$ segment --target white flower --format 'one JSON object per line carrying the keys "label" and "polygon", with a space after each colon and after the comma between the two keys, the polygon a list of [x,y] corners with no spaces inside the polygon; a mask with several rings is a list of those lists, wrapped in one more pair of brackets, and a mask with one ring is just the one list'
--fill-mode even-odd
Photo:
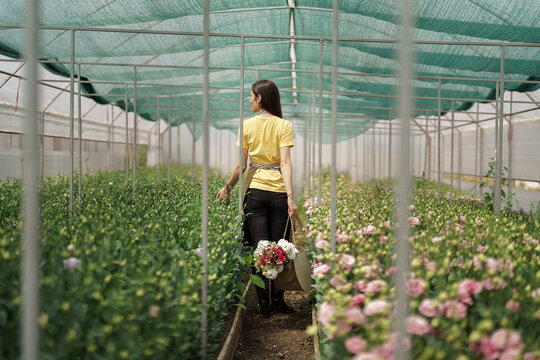
{"label": "white flower", "polygon": [[270,246],[271,242],[267,240],[262,240],[258,242],[257,249],[255,250],[259,250],[261,251]]}
{"label": "white flower", "polygon": [[284,239],[280,239],[278,243],[278,247],[279,246],[286,252],[287,256],[290,260],[294,260],[299,252],[293,244]]}
{"label": "white flower", "polygon": [[277,277],[278,273],[278,271],[274,268],[270,268],[272,269],[269,269],[262,273],[268,278],[268,279],[273,280]]}
{"label": "white flower", "polygon": [[277,268],[277,272],[279,273],[283,271],[284,267],[285,266],[281,265]]}

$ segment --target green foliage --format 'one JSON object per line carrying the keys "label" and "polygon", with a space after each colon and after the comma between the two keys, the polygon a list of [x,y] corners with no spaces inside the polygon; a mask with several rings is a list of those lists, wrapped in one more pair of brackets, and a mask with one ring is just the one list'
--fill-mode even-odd
{"label": "green foliage", "polygon": [[[100,172],[82,179],[82,204],[78,205],[76,193],[73,214],[69,214],[69,179],[65,176],[43,179],[40,188],[41,205],[41,295],[42,359],[141,359],[200,359],[200,349],[202,260],[195,250],[201,247],[201,189],[200,180],[177,174],[170,180],[155,184],[155,169],[138,170],[135,200],[131,186],[126,187],[123,172],[110,173]],[[213,354],[219,344],[224,321],[238,293],[236,284],[240,269],[235,258],[242,251],[238,238],[239,221],[236,206],[217,203],[210,195],[208,226],[208,351]],[[0,358],[16,359],[20,353],[21,284],[20,273],[21,239],[20,215],[22,183],[3,180],[0,184],[0,305]],[[224,179],[210,178],[209,193],[214,195],[223,184]],[[71,257],[81,260],[78,268],[64,269],[64,260]]]}
{"label": "green foliage", "polygon": [[[500,193],[501,197],[501,202],[505,204],[508,208],[512,208],[512,199],[515,195],[515,193],[511,193],[507,194],[503,188],[508,186],[508,180],[507,176],[509,171],[507,167],[502,167],[501,178],[501,189]],[[491,208],[493,208],[494,201],[495,195],[495,187],[493,182],[489,181],[482,181],[479,185],[484,193],[484,200],[485,204]],[[496,163],[494,158],[490,158],[488,165],[489,168],[484,177],[489,178],[494,178],[495,174],[495,167]]]}

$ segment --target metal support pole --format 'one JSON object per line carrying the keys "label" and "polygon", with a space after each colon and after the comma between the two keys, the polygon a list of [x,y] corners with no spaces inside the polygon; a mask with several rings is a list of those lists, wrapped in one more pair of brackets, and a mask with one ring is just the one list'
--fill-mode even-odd
{"label": "metal support pole", "polygon": [[367,184],[368,178],[368,173],[369,169],[368,168],[368,153],[367,155],[368,150],[367,141],[367,137],[368,137],[366,132],[363,132],[362,136],[363,154],[363,182]]}
{"label": "metal support pole", "polygon": [[354,170],[355,168],[354,175],[354,182],[357,183],[359,182],[358,177],[359,179],[358,172],[359,165],[358,152],[359,154],[358,143],[359,137],[360,136],[356,135],[354,140],[355,156],[355,165]]}
{"label": "metal support pole", "polygon": [[160,97],[157,97],[157,144],[158,142],[157,151],[157,156],[158,160],[157,165],[157,180],[159,184],[160,182],[160,176],[161,156],[161,131],[160,110]]}
{"label": "metal support pole", "polygon": [[169,139],[168,160],[168,179],[170,182],[171,178],[171,167],[172,147],[172,119],[171,115],[172,109],[172,103],[171,105],[172,95],[171,88],[169,85],[169,96],[168,117],[168,131]]}
{"label": "metal support pole", "polygon": [[137,123],[138,119],[137,110],[137,68],[135,65],[133,69],[134,73],[134,87],[133,91],[134,95],[134,122],[133,145],[133,152],[132,156],[133,160],[133,177],[132,181],[133,187],[133,198],[135,201],[136,182],[136,178],[137,156]]}
{"label": "metal support pole", "polygon": [[[412,117],[412,98],[414,90],[412,83],[413,60],[412,29],[414,22],[414,4],[412,0],[401,0],[401,9],[399,9],[401,28],[399,53],[400,57],[400,88],[399,107],[401,123],[400,146],[400,166],[398,191],[397,214],[396,250],[397,256],[396,263],[397,271],[394,276],[394,283],[396,287],[396,315],[393,332],[397,333],[395,349],[405,349],[405,344],[409,337],[405,328],[405,321],[408,311],[408,298],[405,287],[405,282],[409,267],[409,230],[408,215],[410,184],[409,153],[409,135],[410,131],[409,124]],[[396,360],[408,360],[408,351],[396,351]]]}
{"label": "metal support pole", "polygon": [[70,49],[70,163],[69,198],[69,210],[71,216],[73,209],[73,188],[74,166],[74,67],[75,45],[75,31],[70,29],[70,36],[71,40]]}
{"label": "metal support pole", "polygon": [[478,150],[479,136],[479,104],[477,101],[476,106],[476,118],[475,139],[475,165],[474,169],[475,179],[475,191],[477,195],[479,195],[478,182],[479,171],[478,166],[479,148]]}
{"label": "metal support pole", "polygon": [[316,152],[315,143],[316,145],[315,137],[316,121],[315,114],[312,119],[311,125],[310,128],[311,132],[310,135],[311,149],[312,147],[311,154],[311,158],[310,175],[309,173],[310,179],[311,189],[312,205],[314,208],[315,204],[315,179],[314,175],[315,171],[315,156]]}
{"label": "metal support pole", "polygon": [[376,179],[377,178],[376,169],[376,162],[375,158],[376,154],[375,149],[375,120],[373,120],[372,123],[373,123],[372,132],[372,137],[371,135],[372,141],[372,145],[371,143],[372,151],[371,155],[372,165],[372,179]]}
{"label": "metal support pole", "polygon": [[425,125],[425,129],[426,131],[425,136],[425,140],[424,159],[424,174],[427,179],[429,179],[430,175],[428,169],[428,153],[429,135],[429,126],[428,117],[426,113]]}
{"label": "metal support pole", "polygon": [[319,132],[318,143],[318,198],[317,202],[319,207],[321,205],[322,191],[322,122],[323,100],[323,41],[321,38],[320,43],[319,66],[320,66],[319,73],[319,123],[318,130]]}
{"label": "metal support pole", "polygon": [[125,110],[124,108],[125,114],[125,177],[126,187],[129,183],[129,138],[128,115],[129,111],[128,96],[128,88],[126,83],[125,88],[124,100]]}
{"label": "metal support pole", "polygon": [[411,162],[411,175],[414,176],[415,176],[416,172],[415,171],[415,155],[416,153],[415,148],[415,144],[416,136],[412,135],[414,136],[411,136],[412,140],[411,149],[411,155],[413,156],[410,156]]}
{"label": "metal support pole", "polygon": [[498,145],[499,138],[498,134],[500,130],[499,127],[499,112],[500,108],[499,104],[500,98],[500,94],[499,81],[496,84],[496,95],[495,118],[495,152],[494,177],[494,183],[493,206],[493,210],[495,214],[500,214],[500,196],[496,195],[500,193],[500,188],[498,182],[500,178],[498,174],[499,166],[498,168],[499,150],[499,143]]}
{"label": "metal support pole", "polygon": [[[114,125],[115,125],[114,106],[111,106],[112,116],[111,127],[111,131],[112,151],[111,171],[114,171],[115,153],[115,138],[114,140],[115,130]],[[119,113],[118,117],[120,115]]]}
{"label": "metal support pole", "polygon": [[[336,253],[336,234],[337,188],[336,160],[337,162],[336,145],[337,111],[337,87],[338,65],[338,42],[339,0],[333,0],[333,27],[332,50],[332,83],[331,116],[332,120],[331,141],[331,223],[330,232],[331,248],[333,253]],[[319,203],[321,200],[321,195],[319,195]],[[321,189],[319,186],[319,194],[321,193]]]}
{"label": "metal support pole", "polygon": [[196,150],[196,141],[195,130],[196,125],[195,116],[196,109],[195,106],[195,100],[193,100],[192,103],[192,108],[193,106],[192,113],[192,172],[191,174],[192,178],[195,178],[195,170]]}
{"label": "metal support pole", "polygon": [[[508,184],[507,195],[510,197],[512,194],[512,167],[513,161],[512,163],[513,151],[513,125],[512,121],[513,115],[512,117],[513,105],[513,92],[510,92],[510,112],[508,128]],[[512,201],[510,204],[512,205]]]}
{"label": "metal support pole", "polygon": [[45,117],[45,113],[43,110],[40,115],[41,125],[41,134],[40,155],[40,160],[41,158],[40,167],[40,178],[43,179],[44,175],[44,149],[45,151],[44,144],[44,135]]}
{"label": "metal support pole", "polygon": [[495,214],[500,214],[501,210],[502,165],[503,159],[503,135],[504,113],[504,82],[505,60],[505,48],[504,44],[501,48],[500,81],[500,86],[499,103],[500,109],[498,109],[498,114],[499,116],[497,120],[499,124],[498,140],[497,159],[496,163],[497,169],[496,173],[498,178],[496,182],[495,196],[494,207]]}
{"label": "metal support pole", "polygon": [[204,31],[203,48],[203,64],[204,68],[203,79],[204,88],[203,89],[203,170],[202,193],[202,250],[203,248],[202,259],[203,267],[201,297],[201,338],[202,346],[201,359],[206,360],[207,356],[207,346],[208,308],[207,301],[208,279],[208,195],[209,161],[209,58],[210,54],[209,49],[209,22],[210,0],[204,0],[203,33]]}
{"label": "metal support pole", "polygon": [[[181,125],[179,121],[177,124],[177,158],[178,164],[180,167],[181,161],[180,157],[181,155],[181,134],[180,129],[181,131]],[[178,106],[177,113],[177,119],[179,119],[180,115],[180,109]]]}
{"label": "metal support pole", "polygon": [[454,104],[454,100],[452,100],[451,105],[451,150],[450,171],[451,175],[450,186],[450,202],[454,201],[453,200],[454,194],[454,189],[453,185],[454,181],[454,123],[455,117]]}
{"label": "metal support pole", "polygon": [[243,133],[244,111],[244,78],[245,74],[244,70],[245,62],[244,64],[245,54],[245,37],[241,35],[241,39],[240,45],[241,49],[240,60],[241,71],[240,72],[240,108],[239,131],[238,135],[239,147],[238,154],[239,174],[239,178],[238,182],[239,186],[238,207],[238,213],[240,217],[243,213],[243,198],[244,194],[243,187],[243,174],[242,170],[243,166]]}
{"label": "metal support pole", "polygon": [[78,176],[78,202],[79,208],[82,204],[82,199],[81,201],[82,191],[82,135],[82,131],[81,98],[82,89],[81,76],[81,66],[82,65],[78,64],[78,127],[79,149],[79,164],[78,169],[79,167]]}
{"label": "metal support pole", "polygon": [[438,87],[437,110],[437,114],[438,118],[437,119],[437,185],[438,190],[437,193],[437,198],[440,202],[441,190],[441,175],[442,171],[441,166],[441,96],[442,88],[441,90],[442,84],[441,79],[438,79]]}
{"label": "metal support pole", "polygon": [[378,166],[378,179],[383,179],[383,165],[382,146],[382,130],[379,130],[378,143],[378,162],[377,160]]}
{"label": "metal support pole", "polygon": [[390,108],[389,113],[389,126],[388,143],[389,141],[388,148],[388,187],[389,189],[391,185],[392,169],[391,165],[392,157],[392,112]]}
{"label": "metal support pole", "polygon": [[23,201],[23,244],[21,264],[22,290],[22,326],[21,337],[22,359],[29,360],[35,360],[39,359],[40,339],[40,329],[38,321],[40,310],[40,283],[39,279],[40,269],[39,209],[39,188],[38,169],[39,149],[36,145],[37,130],[36,119],[38,100],[38,72],[37,65],[39,46],[38,34],[39,14],[39,0],[24,0],[24,7],[24,59],[27,82],[23,88],[23,100],[25,104],[25,125],[26,141],[24,141],[25,157],[23,163],[24,174]]}

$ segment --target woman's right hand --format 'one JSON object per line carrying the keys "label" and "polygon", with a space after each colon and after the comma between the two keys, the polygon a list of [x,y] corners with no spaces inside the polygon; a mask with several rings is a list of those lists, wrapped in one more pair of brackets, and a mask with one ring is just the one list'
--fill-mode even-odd
{"label": "woman's right hand", "polygon": [[217,198],[218,201],[225,200],[228,204],[230,201],[230,192],[228,189],[227,185],[225,185],[218,193],[216,198]]}
{"label": "woman's right hand", "polygon": [[288,208],[288,212],[291,217],[297,214],[297,205],[292,195],[287,198]]}

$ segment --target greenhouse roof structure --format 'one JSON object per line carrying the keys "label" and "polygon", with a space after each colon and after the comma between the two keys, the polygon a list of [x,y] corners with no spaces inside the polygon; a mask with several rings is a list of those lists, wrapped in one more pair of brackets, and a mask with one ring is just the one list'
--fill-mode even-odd
{"label": "greenhouse roof structure", "polygon": [[[197,137],[202,133],[201,121],[191,122],[202,117],[203,85],[203,7],[201,1],[141,0],[120,1],[42,0],[41,5],[40,55],[42,65],[53,73],[69,77],[72,61],[74,75],[82,77],[84,93],[100,103],[113,103],[136,112],[147,120],[163,119],[173,126],[186,123]],[[273,80],[281,90],[284,117],[302,124],[322,116],[324,141],[329,143],[332,65],[332,2],[316,0],[231,0],[210,2],[210,39],[209,108],[211,125],[219,129],[237,130],[242,97],[245,114],[250,110],[247,98],[251,84],[256,80],[265,78]],[[417,2],[414,42],[415,59],[413,84],[415,91],[414,115],[433,116],[451,110],[467,110],[473,103],[495,98],[500,81],[504,80],[504,90],[527,92],[540,88],[540,7],[537,1],[501,0],[452,0],[441,2],[422,0]],[[397,24],[398,8],[395,1],[339,1],[339,48],[337,101],[338,141],[363,133],[377,122],[395,117],[399,63],[397,53],[400,28]],[[21,59],[23,39],[22,1],[8,0],[0,3],[0,53],[14,59]],[[240,94],[241,82],[245,91]]]}

